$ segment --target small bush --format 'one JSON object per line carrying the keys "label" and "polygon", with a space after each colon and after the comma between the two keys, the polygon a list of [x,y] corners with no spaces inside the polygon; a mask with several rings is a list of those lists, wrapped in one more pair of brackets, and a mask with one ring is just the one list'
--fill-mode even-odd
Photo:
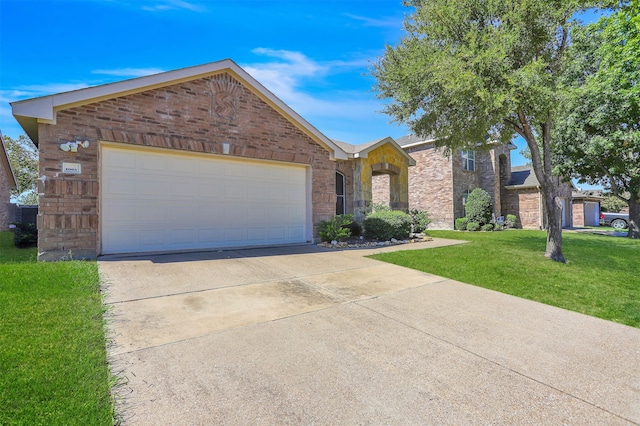
{"label": "small bush", "polygon": [[330,242],[334,240],[341,241],[350,237],[351,233],[349,226],[353,221],[353,215],[336,215],[334,218],[328,221],[322,221],[318,228],[318,232],[322,241],[326,242]]}
{"label": "small bush", "polygon": [[407,238],[411,230],[412,220],[409,215],[401,211],[380,211],[369,214],[364,221],[365,234],[368,238],[386,241],[392,238],[401,239]]}
{"label": "small bush", "polygon": [[487,192],[480,188],[475,188],[469,195],[466,202],[465,207],[466,216],[470,222],[476,222],[481,225],[491,222],[492,216],[492,209],[491,196]]}
{"label": "small bush", "polygon": [[411,232],[418,233],[425,231],[430,223],[432,222],[427,212],[422,210],[413,209],[409,211],[412,222],[411,228]]}
{"label": "small bush", "polygon": [[471,222],[471,221],[467,223],[467,225],[466,229],[469,231],[478,231],[480,228],[480,224],[476,222]]}
{"label": "small bush", "polygon": [[491,231],[493,231],[494,227],[494,225],[489,223],[487,224],[482,225],[481,230],[486,232]]}
{"label": "small bush", "polygon": [[461,231],[467,230],[468,220],[467,218],[458,218],[456,219],[455,220],[455,229]]}
{"label": "small bush", "polygon": [[506,215],[505,223],[504,224],[505,228],[509,229],[511,228],[515,228],[517,223],[517,218],[516,216],[512,214],[507,214],[509,215]]}
{"label": "small bush", "polygon": [[37,246],[38,237],[38,233],[36,225],[30,223],[24,224],[19,223],[15,223],[16,227],[14,230],[14,243],[17,248],[24,248]]}
{"label": "small bush", "polygon": [[363,233],[362,226],[357,222],[354,221],[347,225],[344,225],[343,228],[346,228],[350,230],[350,236],[354,237],[358,237],[362,235]]}

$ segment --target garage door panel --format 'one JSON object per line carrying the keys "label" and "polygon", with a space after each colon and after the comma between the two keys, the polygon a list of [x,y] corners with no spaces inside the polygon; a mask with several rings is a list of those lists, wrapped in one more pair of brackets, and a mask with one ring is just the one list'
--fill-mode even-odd
{"label": "garage door panel", "polygon": [[305,242],[310,229],[306,191],[306,168],[298,166],[243,160],[227,157],[186,155],[148,150],[121,149],[114,147],[102,147],[101,236],[103,254],[116,253],[244,246]]}

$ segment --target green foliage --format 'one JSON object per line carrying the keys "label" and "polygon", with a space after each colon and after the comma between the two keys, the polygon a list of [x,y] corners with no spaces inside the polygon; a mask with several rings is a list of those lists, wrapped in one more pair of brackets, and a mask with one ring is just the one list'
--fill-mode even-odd
{"label": "green foliage", "polygon": [[411,230],[412,220],[410,216],[402,211],[391,210],[389,211],[381,211],[372,213],[366,216],[364,223],[365,233],[367,238],[385,241],[392,239],[390,238],[403,239],[408,237]]}
{"label": "green foliage", "polygon": [[36,185],[38,176],[38,150],[27,136],[21,135],[17,140],[13,139],[8,136],[4,136],[4,143],[18,186],[18,190],[12,190],[12,196],[16,197],[16,201],[21,204],[38,204],[37,189]]}
{"label": "green foliage", "polygon": [[561,92],[565,95],[560,100],[567,112],[556,125],[554,138],[557,142],[554,153],[558,171],[591,184],[598,184],[627,199],[630,209],[630,238],[640,238],[640,48],[640,2],[633,1],[626,4],[613,14],[574,32],[572,45],[567,54],[568,62]]}
{"label": "green foliage", "polygon": [[28,223],[25,224],[17,223],[16,222],[14,230],[14,243],[16,247],[21,248],[33,247],[37,245],[38,235],[38,231],[36,225]]}
{"label": "green foliage", "polygon": [[467,223],[466,229],[469,231],[477,231],[480,229],[480,225],[479,223],[470,221],[470,222]]}
{"label": "green foliage", "polygon": [[480,188],[475,188],[469,195],[465,205],[466,217],[471,222],[476,222],[482,225],[490,222],[492,218],[492,213],[493,209],[491,201],[491,197],[487,192]]}
{"label": "green foliage", "polygon": [[491,231],[493,231],[494,227],[494,225],[490,223],[488,223],[481,226],[481,230],[486,232]]}
{"label": "green foliage", "polygon": [[517,218],[516,216],[512,214],[507,214],[505,220],[505,227],[508,229],[512,229],[516,227],[517,223]]}
{"label": "green foliage", "polygon": [[426,211],[415,209],[408,211],[412,221],[411,228],[411,232],[420,233],[426,230],[432,221],[429,217],[428,212]]}
{"label": "green foliage", "polygon": [[624,208],[629,204],[618,197],[612,194],[607,194],[601,202],[601,210],[604,212],[620,212]]}
{"label": "green foliage", "polygon": [[357,222],[353,221],[347,225],[344,225],[343,228],[347,228],[350,232],[350,236],[353,237],[357,237],[361,236],[363,232],[361,224]]}
{"label": "green foliage", "polygon": [[430,235],[434,237],[470,241],[464,244],[433,249],[392,252],[373,256],[377,259],[501,292],[635,327],[640,327],[640,288],[638,284],[638,254],[640,250],[640,241],[623,238],[580,233],[566,233],[566,254],[573,260],[569,264],[547,261],[541,251],[545,244],[546,236],[544,231],[519,230],[510,232],[470,233],[431,230]]}
{"label": "green foliage", "polygon": [[467,225],[469,221],[466,217],[464,218],[459,218],[455,219],[455,229],[461,231],[463,231],[467,229]]}
{"label": "green foliage", "polygon": [[322,221],[317,229],[321,240],[325,242],[338,241],[342,241],[348,239],[351,235],[351,230],[349,227],[353,222],[353,215],[349,214],[344,215],[337,215],[329,221]]}
{"label": "green foliage", "polygon": [[[538,176],[548,212],[557,212],[559,208],[553,201],[558,189],[558,181],[553,178],[550,158],[554,139],[550,136],[554,122],[567,111],[559,100],[563,90],[558,81],[564,71],[565,51],[571,40],[570,33],[575,24],[572,16],[588,8],[615,3],[607,0],[581,0],[567,1],[545,0],[482,1],[472,0],[408,0],[403,3],[410,8],[404,20],[405,34],[397,46],[388,46],[372,69],[380,99],[387,101],[383,111],[397,122],[405,124],[417,135],[432,137],[450,153],[456,148],[477,149],[489,148],[492,142],[508,143],[515,135],[523,137],[530,151],[532,164]],[[555,215],[550,215],[549,258],[562,261],[560,224]]]}

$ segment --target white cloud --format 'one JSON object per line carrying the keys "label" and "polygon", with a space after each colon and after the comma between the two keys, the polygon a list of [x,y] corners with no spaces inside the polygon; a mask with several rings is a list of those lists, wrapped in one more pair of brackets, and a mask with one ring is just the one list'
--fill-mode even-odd
{"label": "white cloud", "polygon": [[0,90],[0,102],[11,102],[19,100],[43,96],[82,89],[88,87],[88,84],[84,83],[51,83],[53,84],[33,85],[19,86],[13,89],[7,90]]}
{"label": "white cloud", "polygon": [[398,28],[402,28],[402,20],[395,17],[391,17],[382,19],[373,18],[346,13],[342,15],[361,22],[365,25],[363,26],[372,27],[379,27]]}
{"label": "white cloud", "polygon": [[153,12],[160,12],[172,10],[186,10],[194,12],[202,12],[206,11],[206,7],[195,3],[189,2],[182,0],[165,0],[152,5],[145,5],[141,7],[143,10]]}
{"label": "white cloud", "polygon": [[[348,91],[331,89],[325,78],[330,75],[355,72],[362,74],[369,61],[360,59],[350,61],[336,60],[321,62],[315,61],[300,52],[259,48],[253,50],[253,53],[275,59],[267,61],[241,65],[246,71],[303,117],[318,127],[320,131],[326,130],[327,123],[336,122],[351,123],[354,130],[366,127],[368,121],[385,119],[377,113],[383,106],[374,99],[373,93],[366,91]],[[323,87],[321,91],[309,89],[313,85]]]}
{"label": "white cloud", "polygon": [[164,70],[157,68],[122,68],[120,69],[100,69],[91,71],[92,74],[108,75],[112,76],[125,77],[140,77],[164,72]]}

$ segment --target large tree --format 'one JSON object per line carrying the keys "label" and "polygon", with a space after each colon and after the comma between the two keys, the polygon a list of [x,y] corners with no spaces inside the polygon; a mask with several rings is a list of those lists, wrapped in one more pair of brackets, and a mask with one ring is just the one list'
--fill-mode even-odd
{"label": "large tree", "polygon": [[553,175],[551,134],[555,119],[564,111],[558,103],[558,84],[576,13],[599,5],[598,0],[406,0],[405,5],[414,8],[404,22],[406,34],[396,47],[387,46],[384,56],[374,65],[372,72],[376,79],[379,98],[389,101],[384,111],[396,121],[406,123],[418,135],[435,137],[441,145],[451,150],[457,148],[476,149],[497,140],[505,143],[518,135],[523,137],[531,153],[532,166],[540,183],[547,214],[547,242],[545,256],[562,262],[561,203],[557,196],[560,179]]}
{"label": "large tree", "polygon": [[8,136],[4,135],[4,142],[12,168],[16,178],[18,189],[12,191],[12,195],[19,204],[38,204],[37,188],[36,186],[38,175],[38,151],[30,139],[24,135],[20,135],[18,139],[14,139]]}
{"label": "large tree", "polygon": [[630,217],[628,238],[640,238],[640,2],[633,1],[611,15],[575,32],[573,43],[567,54],[569,61],[564,81],[569,90],[564,90],[568,113],[558,123],[555,134],[558,170],[592,184],[602,185],[628,204]]}

